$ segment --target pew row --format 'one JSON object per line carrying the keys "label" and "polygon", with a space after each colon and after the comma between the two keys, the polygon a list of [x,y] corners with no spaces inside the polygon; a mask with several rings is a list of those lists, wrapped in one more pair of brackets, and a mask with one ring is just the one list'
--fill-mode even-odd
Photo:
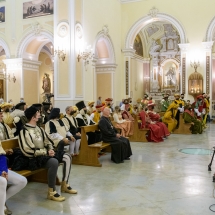
{"label": "pew row", "polygon": [[[33,182],[48,183],[47,176],[48,170],[44,168],[40,168],[40,169],[32,171],[28,170],[14,171],[17,173],[27,178],[28,180],[28,182]],[[9,149],[19,148],[19,146],[18,139],[8,139],[10,140],[5,140],[1,142],[2,146],[4,150]],[[58,178],[56,180],[56,185],[60,185],[60,182]]]}
{"label": "pew row", "polygon": [[139,117],[137,116],[133,116],[134,118],[134,133],[133,135],[129,137],[129,140],[132,142],[148,142],[148,139],[147,141],[146,135],[151,131],[147,128],[141,129],[139,129],[138,123]]}
{"label": "pew row", "polygon": [[85,126],[81,127],[81,139],[80,152],[78,156],[73,157],[72,162],[73,164],[82,165],[92,166],[101,167],[102,165],[99,160],[98,157],[98,156],[102,149],[108,152],[111,152],[111,147],[109,143],[100,142],[89,145],[88,146],[87,134],[85,133],[90,132],[94,132],[97,130],[99,130],[97,123],[96,125]]}

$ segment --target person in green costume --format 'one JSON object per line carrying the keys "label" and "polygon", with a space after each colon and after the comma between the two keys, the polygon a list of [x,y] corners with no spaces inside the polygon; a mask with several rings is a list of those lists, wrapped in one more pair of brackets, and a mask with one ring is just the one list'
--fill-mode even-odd
{"label": "person in green costume", "polygon": [[184,122],[186,123],[190,123],[192,124],[190,129],[192,134],[197,134],[197,133],[201,134],[203,130],[203,128],[201,120],[197,119],[193,110],[192,109],[191,105],[190,104],[186,106],[185,105],[185,110],[183,114]]}

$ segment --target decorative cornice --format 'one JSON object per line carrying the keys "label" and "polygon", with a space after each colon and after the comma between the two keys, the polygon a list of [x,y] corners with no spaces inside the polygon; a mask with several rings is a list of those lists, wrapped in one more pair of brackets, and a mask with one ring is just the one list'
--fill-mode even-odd
{"label": "decorative cornice", "polygon": [[2,61],[6,64],[7,71],[8,69],[8,71],[15,70],[19,70],[24,69],[34,71],[39,71],[39,67],[41,64],[41,62],[37,61],[33,61],[25,59],[20,58],[16,58],[14,59],[6,59]]}
{"label": "decorative cornice", "polygon": [[28,70],[35,71],[39,71],[39,66],[40,66],[42,62],[38,61],[29,60],[25,59],[23,59],[23,69]]}
{"label": "decorative cornice", "polygon": [[96,67],[96,72],[105,72],[106,74],[107,71],[110,72],[110,73],[115,71],[117,66],[117,64],[97,64]]}
{"label": "decorative cornice", "polygon": [[127,49],[122,49],[122,53],[123,53],[125,57],[134,57],[134,55],[136,51],[137,50],[132,49],[134,48],[129,48]]}
{"label": "decorative cornice", "polygon": [[211,51],[211,50],[213,46],[214,41],[210,41],[208,42],[202,42],[202,45],[206,52],[207,51]]}
{"label": "decorative cornice", "polygon": [[129,3],[143,1],[141,0],[120,0],[121,3]]}
{"label": "decorative cornice", "polygon": [[150,58],[144,58],[136,54],[134,54],[134,57],[135,59],[144,63],[149,63],[150,62]]}
{"label": "decorative cornice", "polygon": [[179,47],[182,52],[187,52],[190,46],[190,44],[189,43],[186,43],[182,44],[178,44]]}

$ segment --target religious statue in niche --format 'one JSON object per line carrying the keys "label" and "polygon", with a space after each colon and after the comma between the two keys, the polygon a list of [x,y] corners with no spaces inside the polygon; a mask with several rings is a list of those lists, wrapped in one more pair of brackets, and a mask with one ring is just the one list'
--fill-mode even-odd
{"label": "religious statue in niche", "polygon": [[50,94],[51,92],[51,82],[49,76],[49,74],[45,73],[42,81],[42,89],[44,90],[43,94]]}
{"label": "religious statue in niche", "polygon": [[136,52],[134,53],[136,54],[143,57],[143,48],[141,39],[138,33],[134,41],[133,48]]}
{"label": "religious statue in niche", "polygon": [[167,76],[167,86],[171,86],[175,85],[176,81],[176,77],[175,74],[176,76],[175,67],[170,67],[168,71],[166,72],[165,76]]}

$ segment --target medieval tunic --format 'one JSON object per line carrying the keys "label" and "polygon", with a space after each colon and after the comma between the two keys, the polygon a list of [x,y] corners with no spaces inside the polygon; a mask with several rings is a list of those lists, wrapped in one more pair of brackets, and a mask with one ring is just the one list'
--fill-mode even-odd
{"label": "medieval tunic", "polygon": [[189,110],[185,110],[183,114],[184,122],[187,123],[194,123],[194,125],[191,125],[190,131],[191,129],[192,134],[197,134],[197,133],[201,134],[203,130],[202,122],[195,117],[194,112],[193,112]]}
{"label": "medieval tunic", "polygon": [[[91,125],[96,124],[94,123],[90,120],[90,117],[86,114],[83,115],[79,113],[76,117],[78,124],[79,127]],[[89,145],[94,143],[102,141],[101,140],[101,135],[99,131],[94,131],[96,132],[87,132],[88,139],[88,143]]]}
{"label": "medieval tunic", "polygon": [[101,113],[100,113],[97,111],[93,112],[90,116],[90,120],[94,123],[98,123],[101,117]]}
{"label": "medieval tunic", "polygon": [[170,135],[170,133],[167,128],[165,124],[162,122],[160,122],[160,115],[154,112],[155,111],[149,111],[148,109],[147,113],[152,122],[155,122],[157,126],[158,125],[161,129],[163,138],[164,137],[166,137]]}
{"label": "medieval tunic", "polygon": [[118,128],[122,129],[121,130],[121,135],[125,137],[133,135],[133,122],[124,120],[123,118],[122,120],[122,116],[121,113],[116,113],[116,112],[113,114],[114,122],[116,122],[116,123],[115,127]]}
{"label": "medieval tunic", "polygon": [[12,131],[8,125],[2,122],[0,124],[0,140],[5,140],[9,139],[14,138],[14,136]]}
{"label": "medieval tunic", "polygon": [[78,126],[77,121],[73,116],[66,114],[62,119],[63,122],[66,127],[67,125],[67,129],[68,128],[70,132],[76,140],[81,138],[81,137],[75,134],[79,133],[79,129],[76,127]]}
{"label": "medieval tunic", "polygon": [[142,122],[140,127],[141,129],[146,128],[150,129],[150,133],[149,131],[147,139],[150,143],[151,141],[154,142],[162,142],[163,140],[163,134],[161,128],[157,125],[151,121],[148,115],[145,111],[141,111],[139,114],[139,116]]}
{"label": "medieval tunic", "polygon": [[129,158],[132,154],[132,153],[129,140],[128,139],[124,137],[119,137],[121,138],[116,137],[117,132],[111,123],[111,120],[110,122],[109,118],[102,116],[99,122],[99,127],[102,134],[102,140],[105,142],[110,143],[112,149],[111,160],[116,163],[120,163],[123,162],[124,159]]}
{"label": "medieval tunic", "polygon": [[162,119],[163,122],[167,124],[168,124],[168,129],[170,133],[175,129],[177,124],[177,119],[176,121],[175,117],[178,111],[178,105],[177,105],[175,102],[171,103],[164,115]]}

